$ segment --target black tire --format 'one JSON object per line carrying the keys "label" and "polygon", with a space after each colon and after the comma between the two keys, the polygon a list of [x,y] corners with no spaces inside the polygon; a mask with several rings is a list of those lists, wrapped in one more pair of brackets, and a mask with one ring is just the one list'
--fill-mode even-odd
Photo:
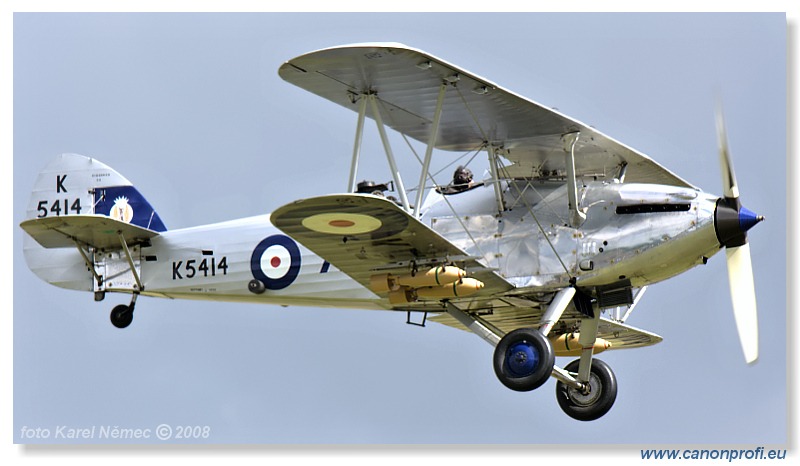
{"label": "black tire", "polygon": [[[617,383],[616,378],[609,365],[601,360],[593,359],[591,369],[589,382],[591,389],[590,394],[583,394],[561,382],[556,383],[556,397],[559,405],[565,413],[576,420],[585,421],[593,421],[603,416],[610,410],[614,403],[617,395]],[[574,360],[564,368],[567,372],[577,373],[580,360]]]}
{"label": "black tire", "polygon": [[495,373],[502,384],[513,390],[522,392],[534,390],[546,382],[550,376],[555,362],[555,356],[550,341],[536,329],[528,329],[524,328],[512,331],[503,337],[495,349],[493,361]]}
{"label": "black tire", "polygon": [[133,310],[130,306],[124,305],[118,305],[111,310],[110,319],[112,324],[116,327],[121,329],[128,327],[132,323],[133,317]]}

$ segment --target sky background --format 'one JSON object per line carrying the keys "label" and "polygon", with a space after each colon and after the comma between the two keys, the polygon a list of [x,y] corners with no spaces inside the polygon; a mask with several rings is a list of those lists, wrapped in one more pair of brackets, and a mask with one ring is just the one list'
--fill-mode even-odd
{"label": "sky background", "polygon": [[[42,428],[108,426],[154,428],[160,424],[211,426],[211,443],[715,444],[775,444],[787,441],[786,336],[786,22],[780,14],[24,14],[14,15],[14,265],[14,442],[23,426]],[[40,281],[24,264],[20,227],[36,174],[59,153],[74,152],[98,158],[132,181],[172,229],[267,213],[292,200],[345,189],[357,115],[280,80],[276,70],[285,60],[325,46],[390,40],[416,47],[579,120],[644,153],[707,192],[721,192],[714,123],[716,99],[723,101],[732,153],[744,205],[768,219],[750,232],[760,323],[760,361],[751,367],[744,363],[732,316],[724,254],[681,276],[650,288],[627,323],[662,335],[665,341],[651,348],[603,353],[618,377],[619,395],[611,412],[591,425],[568,418],[556,404],[553,380],[526,395],[505,389],[496,378],[491,365],[492,348],[476,336],[432,323],[425,328],[405,325],[405,313],[138,299],[134,324],[123,332],[110,325],[107,312],[130,297],[114,294],[97,304],[91,294],[59,289]],[[383,181],[391,179],[373,123],[368,126],[360,176]],[[409,183],[418,179],[419,164],[396,136],[392,146]],[[437,163],[446,164],[459,154],[437,153]]]}

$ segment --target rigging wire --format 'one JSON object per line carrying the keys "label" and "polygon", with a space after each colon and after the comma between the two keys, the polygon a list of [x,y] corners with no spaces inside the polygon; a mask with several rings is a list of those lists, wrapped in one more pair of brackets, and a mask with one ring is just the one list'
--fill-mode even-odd
{"label": "rigging wire", "polygon": [[[518,196],[522,201],[528,211],[567,275],[573,278],[566,265],[533,211],[532,207],[523,194],[524,193],[515,182],[507,183],[508,186],[512,186],[516,189]],[[487,146],[488,138],[478,119],[460,90],[454,83],[453,85],[459,97],[472,118],[482,136],[484,141],[478,148],[474,149],[474,153],[468,161],[466,167],[472,162],[479,152]],[[473,236],[446,196],[442,195],[443,199],[481,256],[485,257],[483,252],[478,243]],[[428,177],[432,182],[435,189],[439,189],[440,185],[436,181],[434,177],[438,175],[450,166],[469,154],[471,152],[466,152],[457,159],[451,162],[434,174],[428,173]],[[403,139],[420,165],[423,163],[421,159],[405,134],[401,132]],[[503,172],[504,178],[508,180],[513,180],[508,172],[507,167],[500,164],[497,168],[499,172]],[[537,190],[528,182],[525,189],[529,186],[535,191]],[[549,209],[555,213],[549,203],[545,202]],[[392,119],[391,112],[387,112],[393,123],[397,123]],[[424,187],[417,186],[416,189],[424,189]],[[378,102],[383,104],[382,100],[378,98]],[[563,221],[557,213],[556,217]],[[499,182],[499,179],[492,181]]]}
{"label": "rigging wire", "polygon": [[[481,257],[485,257],[483,251],[450,202],[443,194],[442,196],[443,200],[444,200],[464,231],[472,242],[475,247],[478,251]],[[401,135],[420,165],[423,163],[416,151],[413,147],[405,134],[401,132]],[[435,174],[427,173],[428,177],[432,182],[435,189],[439,190],[440,186],[436,181],[434,177],[447,168],[447,166]],[[482,146],[475,150],[475,154],[471,157],[467,163],[467,165],[473,160],[480,150]],[[470,153],[467,152],[458,158],[456,161]],[[377,98],[378,102],[382,102],[380,98]],[[391,112],[388,112],[391,120]],[[392,123],[397,123],[392,119]],[[421,189],[418,185],[416,189]],[[452,161],[448,166],[452,165]]]}
{"label": "rigging wire", "polygon": [[[573,278],[563,260],[548,236],[547,232],[544,229],[533,211],[532,206],[528,203],[527,199],[521,196],[522,193],[517,184],[512,182],[507,184],[510,186],[513,185],[519,194],[522,201],[542,234],[561,265],[565,272],[571,279]],[[499,169],[504,172],[507,179],[511,179],[505,166],[503,166]]]}

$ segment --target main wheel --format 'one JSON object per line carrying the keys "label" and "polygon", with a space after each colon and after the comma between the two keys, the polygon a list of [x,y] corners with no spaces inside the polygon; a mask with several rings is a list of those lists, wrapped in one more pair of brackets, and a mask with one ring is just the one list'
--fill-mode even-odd
{"label": "main wheel", "polygon": [[[559,405],[565,413],[576,420],[585,421],[590,421],[598,419],[607,413],[613,405],[617,394],[617,384],[615,376],[609,365],[599,359],[593,359],[588,383],[589,387],[588,394],[560,382],[556,383],[556,397]],[[580,360],[574,360],[564,368],[567,372],[577,373]]]}
{"label": "main wheel", "polygon": [[532,391],[546,382],[552,372],[555,360],[554,352],[549,340],[536,329],[523,329],[515,330],[505,335],[500,341],[495,349],[493,361],[495,373],[502,384],[515,391]]}
{"label": "main wheel", "polygon": [[125,305],[118,305],[111,310],[110,318],[111,322],[115,327],[120,328],[125,328],[129,326],[132,322],[133,318],[133,308],[129,306]]}

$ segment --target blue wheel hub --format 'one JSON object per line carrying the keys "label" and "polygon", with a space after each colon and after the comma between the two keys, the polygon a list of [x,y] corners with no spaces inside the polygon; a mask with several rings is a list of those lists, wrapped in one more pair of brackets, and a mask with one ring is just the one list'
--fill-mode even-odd
{"label": "blue wheel hub", "polygon": [[540,357],[538,350],[531,344],[526,341],[521,341],[510,346],[506,353],[506,364],[509,371],[513,376],[520,377],[525,377],[531,375],[538,368]]}

